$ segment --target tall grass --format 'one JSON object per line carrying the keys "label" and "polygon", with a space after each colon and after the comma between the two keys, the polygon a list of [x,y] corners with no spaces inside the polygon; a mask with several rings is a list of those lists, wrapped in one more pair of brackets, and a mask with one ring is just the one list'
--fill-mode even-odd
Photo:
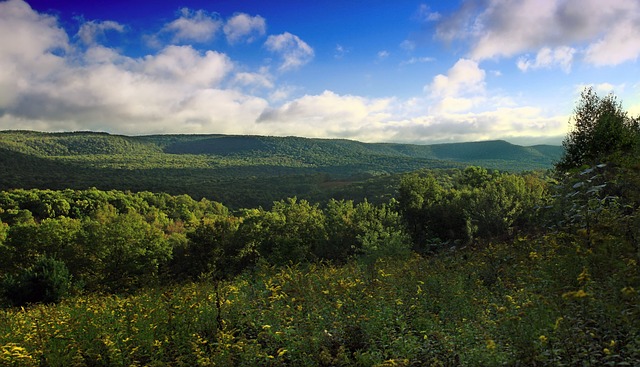
{"label": "tall grass", "polygon": [[0,365],[18,366],[361,366],[626,365],[640,364],[640,310],[638,258],[605,250],[584,251],[572,235],[550,235],[534,239],[520,238],[510,243],[488,245],[482,249],[462,250],[427,258],[416,256],[400,260],[380,260],[373,267],[355,262],[340,266],[321,264],[275,267],[263,265],[229,282],[216,284],[205,280],[164,289],[149,290],[130,296],[86,296],[67,299],[57,305],[43,305],[0,311]]}

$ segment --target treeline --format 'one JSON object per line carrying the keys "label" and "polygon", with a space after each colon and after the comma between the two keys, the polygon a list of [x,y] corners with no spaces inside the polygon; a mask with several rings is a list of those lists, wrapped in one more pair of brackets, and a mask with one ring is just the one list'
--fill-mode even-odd
{"label": "treeline", "polygon": [[186,195],[175,196],[161,193],[88,190],[13,190],[0,192],[0,244],[3,255],[0,259],[0,271],[3,281],[5,303],[18,304],[55,301],[69,292],[127,292],[144,287],[205,277],[223,280],[261,262],[277,265],[325,260],[340,263],[356,258],[366,262],[380,257],[403,256],[412,251],[424,254],[457,245],[468,245],[472,240],[508,235],[513,227],[530,223],[533,210],[549,199],[545,179],[532,174],[521,175],[491,172],[476,166],[435,177],[432,173],[407,175],[400,184],[398,200],[392,199],[387,203],[376,205],[366,201],[332,200],[323,206],[294,198],[274,202],[270,209],[256,208],[232,212],[222,204],[204,199],[197,201]]}

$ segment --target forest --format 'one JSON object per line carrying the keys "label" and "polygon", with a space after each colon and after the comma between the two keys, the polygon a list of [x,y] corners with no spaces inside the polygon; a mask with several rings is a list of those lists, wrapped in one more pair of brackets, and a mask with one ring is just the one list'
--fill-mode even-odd
{"label": "forest", "polygon": [[201,135],[123,136],[92,132],[46,133],[27,131],[0,131],[0,189],[85,189],[93,187],[103,190],[166,192],[175,195],[186,194],[197,200],[202,198],[223,203],[231,209],[269,207],[275,201],[294,196],[313,202],[326,203],[330,198],[362,201],[366,197],[370,202],[379,204],[389,200],[403,173],[424,169],[463,168],[468,165],[477,165],[492,169],[511,171],[549,169],[561,155],[562,147],[541,145],[524,147],[500,141],[430,145],[388,144],[367,144],[354,141],[260,136]]}
{"label": "forest", "polygon": [[[561,152],[550,169],[515,170],[460,161],[453,165],[418,167],[407,171],[385,172],[384,180],[373,182],[375,199],[360,190],[357,196],[331,197],[283,196],[266,205],[242,206],[240,199],[232,206],[205,196],[145,188],[58,187],[44,176],[23,174],[30,186],[0,190],[0,364],[10,366],[588,366],[640,365],[640,119],[629,115],[613,95],[601,96],[586,88],[577,104]],[[264,152],[275,140],[237,137],[220,144],[195,144],[186,136],[157,136],[140,139],[122,138],[120,149],[148,149],[147,156],[159,161],[181,150],[167,165],[193,158],[204,165],[247,159],[246,151]],[[76,134],[69,133],[75,148],[32,132],[6,132],[3,165],[14,165],[8,157],[45,162],[54,174],[62,161],[80,168],[91,153],[95,167],[125,164],[102,159],[118,156],[110,142],[98,153],[94,139],[84,153]],[[412,146],[376,145],[374,149],[414,150]],[[262,159],[291,159],[278,153]],[[276,139],[289,148],[295,144]],[[23,141],[8,139],[23,135]]]}

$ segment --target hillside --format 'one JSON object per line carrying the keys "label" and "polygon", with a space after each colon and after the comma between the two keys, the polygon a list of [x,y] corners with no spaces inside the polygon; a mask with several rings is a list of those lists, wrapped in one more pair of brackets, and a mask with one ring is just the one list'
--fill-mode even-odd
{"label": "hillside", "polygon": [[233,207],[268,205],[274,200],[293,195],[315,199],[336,195],[336,190],[346,190],[358,197],[385,195],[385,186],[392,175],[422,169],[442,169],[476,165],[498,170],[517,171],[550,168],[562,153],[562,148],[555,146],[523,147],[500,141],[427,145],[377,143],[373,144],[347,140],[313,139],[294,137],[241,136],[219,135],[171,135],[125,136],[94,132],[48,133],[28,131],[2,131],[0,135],[0,189],[21,188],[49,188],[53,189],[94,187],[105,189],[164,191],[174,194],[188,194],[197,198],[204,197],[223,202]]}

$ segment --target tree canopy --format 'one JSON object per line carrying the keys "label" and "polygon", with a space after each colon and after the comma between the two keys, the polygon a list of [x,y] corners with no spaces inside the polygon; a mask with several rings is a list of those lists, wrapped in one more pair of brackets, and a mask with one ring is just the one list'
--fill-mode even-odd
{"label": "tree canopy", "polygon": [[555,167],[560,171],[567,171],[573,168],[578,168],[584,165],[592,165],[607,160],[614,160],[628,155],[638,149],[640,134],[640,120],[629,116],[615,96],[611,94],[601,98],[590,86],[582,92],[581,98],[576,107],[572,119],[573,127],[563,142],[565,153]]}

